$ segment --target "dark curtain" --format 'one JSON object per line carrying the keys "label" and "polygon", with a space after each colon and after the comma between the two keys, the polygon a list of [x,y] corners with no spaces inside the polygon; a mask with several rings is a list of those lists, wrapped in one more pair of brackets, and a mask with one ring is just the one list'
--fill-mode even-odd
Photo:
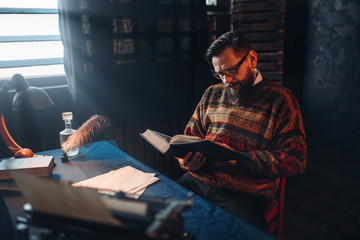
{"label": "dark curtain", "polygon": [[208,43],[208,39],[205,0],[110,0],[106,1],[96,0],[59,0],[59,22],[61,38],[64,45],[64,57],[65,69],[73,102],[74,117],[83,122],[93,114],[103,114],[113,119],[116,124],[132,123],[141,121],[166,119],[185,115],[190,117],[205,88],[209,85],[209,68],[205,62],[204,56]]}

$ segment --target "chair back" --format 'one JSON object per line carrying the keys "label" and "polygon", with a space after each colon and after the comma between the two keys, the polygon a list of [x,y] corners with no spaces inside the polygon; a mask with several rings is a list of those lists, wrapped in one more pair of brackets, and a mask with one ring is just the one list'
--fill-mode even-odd
{"label": "chair back", "polygon": [[268,233],[271,234],[277,233],[277,239],[280,240],[282,239],[283,232],[284,212],[284,201],[285,187],[286,177],[281,177],[280,180],[280,185],[278,194],[275,200],[274,200],[265,208],[264,212],[265,214],[265,218],[268,223]]}

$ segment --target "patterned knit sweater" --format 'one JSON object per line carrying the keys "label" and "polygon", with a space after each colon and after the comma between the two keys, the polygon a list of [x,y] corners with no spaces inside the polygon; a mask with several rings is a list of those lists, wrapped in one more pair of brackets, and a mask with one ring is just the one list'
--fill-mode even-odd
{"label": "patterned knit sweater", "polygon": [[190,173],[196,178],[210,185],[222,187],[255,195],[274,198],[278,190],[281,176],[289,177],[301,175],[306,167],[307,157],[306,142],[302,119],[298,103],[292,93],[285,87],[264,79],[254,86],[245,94],[231,90],[222,83],[210,86],[205,92],[194,113],[186,127],[185,134],[198,136],[214,142],[224,143],[234,150],[241,153],[243,157],[230,162],[222,161],[218,159],[211,161],[207,161],[205,165],[197,171]]}

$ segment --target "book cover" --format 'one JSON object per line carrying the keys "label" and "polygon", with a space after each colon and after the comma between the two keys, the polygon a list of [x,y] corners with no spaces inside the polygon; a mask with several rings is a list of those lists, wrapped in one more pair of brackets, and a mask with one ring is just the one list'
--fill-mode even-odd
{"label": "book cover", "polygon": [[7,179],[11,179],[10,172],[16,171],[21,172],[25,172],[37,176],[51,176],[52,170],[55,166],[54,157],[52,156],[48,156],[42,155],[44,156],[37,156],[30,158],[23,158],[5,159],[0,162],[0,180]]}
{"label": "book cover", "polygon": [[145,132],[140,134],[145,140],[162,153],[169,156],[182,158],[189,152],[200,152],[204,154],[207,159],[214,159],[226,161],[229,160],[234,160],[240,158],[241,154],[221,145],[195,136],[181,135],[176,135],[172,137],[149,129],[148,128]]}

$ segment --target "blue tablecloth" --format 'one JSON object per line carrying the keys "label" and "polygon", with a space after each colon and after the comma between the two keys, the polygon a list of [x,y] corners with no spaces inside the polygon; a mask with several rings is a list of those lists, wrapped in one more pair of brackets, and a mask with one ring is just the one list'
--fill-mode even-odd
{"label": "blue tablecloth", "polygon": [[[184,188],[173,181],[125,153],[111,143],[106,141],[93,143],[87,147],[83,147],[77,156],[70,158],[68,163],[62,163],[60,159],[61,153],[60,149],[43,152],[43,154],[54,156],[57,165],[53,171],[53,179],[64,180],[76,182],[102,174],[112,170],[124,167],[129,165],[144,172],[155,173],[160,180],[147,188],[143,195],[158,196],[164,198],[171,198],[175,199],[186,200],[188,191]],[[185,231],[195,234],[198,240],[222,239],[273,239],[272,237],[251,226],[240,219],[235,217],[207,201],[199,196],[195,195],[193,205],[182,213],[184,220]]]}

